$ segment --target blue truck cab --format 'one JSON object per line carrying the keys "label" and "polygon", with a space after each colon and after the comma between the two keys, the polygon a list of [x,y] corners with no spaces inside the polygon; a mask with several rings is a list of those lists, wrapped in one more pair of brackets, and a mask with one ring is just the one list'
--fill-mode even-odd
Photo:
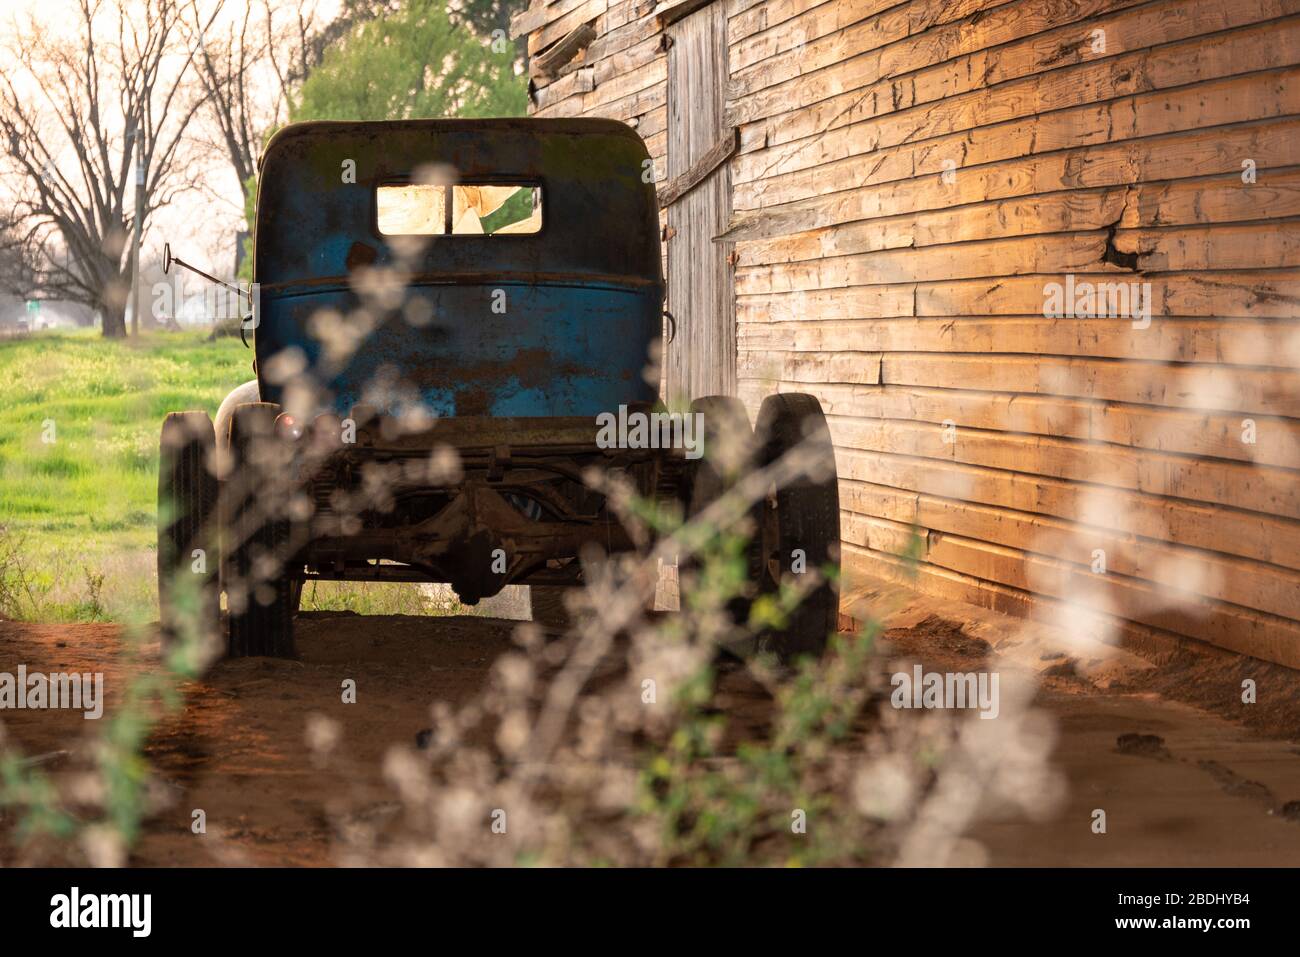
{"label": "blue truck cab", "polygon": [[[205,412],[173,412],[163,424],[159,484],[159,589],[163,636],[169,640],[189,631],[233,655],[293,655],[293,621],[305,581],[448,582],[468,605],[513,583],[531,586],[534,618],[554,627],[565,623],[564,590],[584,583],[579,554],[639,547],[589,475],[616,472],[643,498],[697,512],[726,485],[718,468],[674,443],[610,442],[601,425],[659,408],[656,357],[665,319],[658,204],[649,154],[634,130],[610,119],[513,119],[295,123],[276,134],[261,157],[249,318],[257,379],[231,392],[214,424]],[[797,544],[824,561],[838,544],[838,509],[829,437],[815,398],[772,396],[762,404],[758,453],[770,460],[809,431],[799,423],[813,415],[832,478],[794,492],[772,489],[770,508],[755,508],[754,573],[774,589]],[[692,406],[713,432],[751,435],[746,411],[735,398],[705,397]],[[814,610],[810,642],[819,648],[836,614],[826,600]],[[225,641],[219,612],[223,593],[229,626]]]}

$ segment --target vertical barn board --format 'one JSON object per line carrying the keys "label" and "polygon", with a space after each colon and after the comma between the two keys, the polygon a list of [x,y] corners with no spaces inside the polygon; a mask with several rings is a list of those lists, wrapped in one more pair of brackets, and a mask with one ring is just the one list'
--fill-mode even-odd
{"label": "vertical barn board", "polygon": [[[691,397],[736,393],[735,306],[732,267],[727,257],[731,244],[713,243],[713,237],[725,231],[731,215],[729,166],[725,162],[668,208],[668,307],[676,321],[676,336],[667,348],[667,395]],[[669,27],[667,181],[671,183],[719,141],[724,129],[724,107],[728,62],[725,3],[714,2]]]}

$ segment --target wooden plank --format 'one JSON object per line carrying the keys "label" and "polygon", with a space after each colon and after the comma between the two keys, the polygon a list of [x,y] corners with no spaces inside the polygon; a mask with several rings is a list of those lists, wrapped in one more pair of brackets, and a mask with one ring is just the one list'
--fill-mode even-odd
{"label": "wooden plank", "polygon": [[[1300,369],[1259,369],[1207,364],[1170,365],[1161,363],[1073,357],[936,353],[806,352],[740,349],[741,367],[755,372],[757,377],[799,382],[862,384],[867,381],[919,387],[958,383],[963,390],[1055,395],[1195,410],[1300,417]],[[858,374],[841,379],[856,364],[882,367],[866,381]],[[757,375],[759,368],[769,369],[768,373]]]}
{"label": "wooden plank", "polygon": [[797,381],[827,381],[840,383],[875,384],[880,383],[881,367],[880,356],[862,353],[842,354],[822,354],[778,353],[770,350],[756,351],[738,351],[737,370],[742,377]]}
{"label": "wooden plank", "polygon": [[546,24],[528,32],[527,48],[530,56],[536,55],[563,37],[582,23],[593,21],[608,10],[608,0],[558,0],[551,9],[558,8],[562,11],[560,15],[549,20]]}
{"label": "wooden plank", "polygon": [[1132,272],[1106,259],[1109,237],[1103,232],[986,240],[950,246],[892,250],[800,262],[748,267],[737,270],[737,292],[747,294],[850,285],[891,284],[923,277],[934,280],[1038,274],[1060,281],[1067,272],[1097,283],[1120,276],[1132,276]]}
{"label": "wooden plank", "polygon": [[[1291,518],[1300,517],[1300,487],[1294,470],[1154,453],[1042,436],[1024,436],[962,428],[953,433],[926,423],[831,418],[831,431],[837,447],[865,452],[937,459],[1143,492],[1164,497],[1231,507]],[[945,497],[965,498],[950,491]]]}
{"label": "wooden plank", "polygon": [[[661,181],[666,174],[667,167],[668,135],[666,131],[662,131],[654,135],[645,138],[646,147],[652,159],[656,173],[656,182]],[[667,211],[661,211],[661,220],[663,215]]]}
{"label": "wooden plank", "polygon": [[684,172],[674,178],[657,192],[660,208],[667,208],[700,184],[734,153],[738,144],[737,132],[733,127],[725,131],[709,149]]}
{"label": "wooden plank", "polygon": [[[1212,364],[1171,365],[1160,363],[1046,356],[989,356],[928,353],[885,353],[880,379],[882,383],[922,386],[956,381],[971,390],[1063,395],[1189,409],[1300,417],[1300,369],[1255,369]],[[812,376],[835,373],[804,362],[802,353],[784,353],[800,357],[791,364]]]}
{"label": "wooden plank", "polygon": [[801,352],[982,353],[1005,355],[1064,356],[1259,367],[1300,366],[1300,321],[1154,318],[1145,328],[1126,318],[1048,318],[1043,316],[928,318],[803,319],[798,321],[768,322],[766,308],[746,302],[738,306],[740,346],[748,350],[776,349]]}
{"label": "wooden plank", "polygon": [[987,16],[990,10],[1007,4],[1008,0],[916,0],[887,9],[877,15],[766,59],[746,68],[732,67],[728,99],[733,100],[784,79],[814,70],[925,31],[935,26],[977,16]]}
{"label": "wooden plank", "polygon": [[924,565],[914,568],[893,556],[845,543],[843,554],[846,595],[856,587],[876,588],[881,580],[941,598],[960,601],[1005,614],[1064,624],[1074,634],[1131,649],[1143,655],[1160,660],[1188,651],[1199,654],[1211,648],[1206,642],[1128,621],[1094,609],[1086,611],[1050,597],[979,579],[933,565]]}
{"label": "wooden plank", "polygon": [[561,3],[552,3],[547,0],[536,0],[525,10],[511,19],[509,33],[510,39],[515,39],[540,28],[563,11],[559,10]]}
{"label": "wooden plank", "polygon": [[589,46],[596,36],[592,23],[583,23],[542,53],[531,60],[530,67],[537,75],[546,76],[552,75],[563,65],[568,63]]}
{"label": "wooden plank", "polygon": [[[765,293],[738,296],[738,308],[743,311],[763,309],[770,321],[805,321],[859,318],[922,317],[951,317],[1041,314],[1044,295],[1042,277],[1027,276],[951,281],[930,281]],[[1157,274],[1143,278],[1151,283],[1152,314],[1157,317],[1241,317],[1289,319],[1295,316],[1300,302],[1300,278],[1285,273],[1250,271],[1217,272],[1203,271],[1193,275]]]}
{"label": "wooden plank", "polygon": [[1056,478],[949,461],[837,448],[836,455],[841,478],[1073,520],[1086,516],[1090,525],[1261,561],[1300,570],[1300,522],[1283,517],[1186,500],[1168,498],[1136,490],[1085,484]]}
{"label": "wooden plank", "polygon": [[584,115],[588,115],[624,119],[645,114],[657,108],[663,107],[667,102],[667,83],[663,80],[615,100],[603,100],[597,109],[585,104]]}
{"label": "wooden plank", "polygon": [[1300,470],[1300,422],[1286,417],[1252,416],[1248,421],[1240,415],[1164,408],[1068,397],[991,393],[914,386],[802,383],[776,379],[772,391],[806,391],[818,397],[827,415],[874,419],[895,419],[985,430],[1054,436],[1182,455],[1205,456]]}
{"label": "wooden plank", "polygon": [[843,541],[902,558],[915,553],[918,543],[922,546],[921,558],[923,558],[924,530],[919,535],[915,528],[903,523],[845,511],[841,513],[841,528]]}
{"label": "wooden plank", "polygon": [[638,133],[645,139],[665,132],[667,121],[667,110],[665,105],[651,110],[638,117],[634,117]]}
{"label": "wooden plank", "polygon": [[661,30],[715,1],[716,0],[660,0],[653,9],[652,14]]}
{"label": "wooden plank", "polygon": [[[729,11],[728,35],[732,45],[751,36],[787,23],[793,18],[815,7],[843,2],[841,0],[765,0],[740,11]],[[898,4],[904,0],[854,0],[853,7],[856,13],[854,21],[864,19]]]}
{"label": "wooden plank", "polygon": [[606,84],[618,77],[638,70],[655,60],[663,58],[665,54],[662,44],[662,35],[654,34],[616,53],[599,57],[589,50],[586,59],[596,68],[597,85]]}
{"label": "wooden plank", "polygon": [[752,227],[728,230],[727,238],[744,240],[738,247],[738,266],[787,262],[895,248],[940,245],[974,238],[1092,230],[1116,225],[1126,230],[1144,227],[1162,227],[1282,218],[1300,215],[1300,166],[1282,170],[1269,170],[1250,189],[1244,189],[1239,172],[1172,182],[1063,191],[1032,197],[1018,197],[952,209],[925,211],[787,233],[776,217],[761,217]]}
{"label": "wooden plank", "polygon": [[[737,182],[779,178],[870,152],[875,164],[880,152],[973,131],[972,140],[1007,134],[1043,151],[1137,138],[1142,135],[1294,113],[1295,69],[1286,68],[1300,58],[1300,17],[1281,26],[1265,25],[1225,36],[1238,36],[1240,42],[1230,45],[1237,56],[1205,57],[1190,63],[1164,60],[1164,49],[1136,54],[1149,60],[1130,65],[1130,70],[1153,70],[1136,81],[1128,71],[1101,72],[1110,62],[1082,66],[1093,73],[1062,79],[1054,72],[1045,78],[1029,77],[993,91],[980,91],[878,118],[863,118],[786,143],[767,142],[762,151],[746,152],[737,163]],[[985,161],[948,145],[962,139],[926,144],[935,155],[931,169],[941,169],[946,159],[962,170]],[[1287,106],[1264,108],[1246,101],[1253,93],[1242,86],[1257,86],[1253,95],[1280,100]],[[1219,82],[1168,94],[1147,91],[1208,79]],[[1001,157],[1023,155],[1024,149],[1009,153],[1010,143],[1001,143]],[[1103,101],[1133,96],[1130,104],[1108,104]],[[1051,115],[1069,108],[1079,112],[1066,118]],[[1158,54],[1166,69],[1157,70],[1152,63]],[[1203,101],[1190,100],[1197,91],[1209,98]],[[1107,121],[1098,128],[1088,121],[1100,119]],[[1278,75],[1257,73],[1278,67]],[[1027,121],[1040,112],[1048,115]]]}
{"label": "wooden plank", "polygon": [[[1155,4],[1134,0],[1099,0],[1081,5],[1057,5],[1050,8],[1038,2],[1028,11],[1021,2],[992,11],[973,28],[928,33],[810,71],[806,69],[775,84],[731,101],[731,118],[740,124],[773,117],[773,143],[782,142],[827,129],[808,125],[816,116],[835,117],[833,125],[841,125],[1069,65],[1100,60],[1166,43],[1297,13],[1296,0],[1246,0],[1226,5],[1214,0],[1167,0]],[[1092,28],[1104,30],[1108,39],[1105,52],[1094,52],[1089,41]],[[1078,22],[1087,17],[1087,30]]]}
{"label": "wooden plank", "polygon": [[649,13],[653,4],[648,0],[616,0],[608,6],[606,11],[597,22],[597,32],[603,38],[608,37],[627,25],[639,21],[653,23]]}
{"label": "wooden plank", "polygon": [[[779,124],[747,124],[742,134],[742,154],[766,148],[775,151],[767,156],[746,156],[742,172],[745,182],[755,177],[751,167],[765,177],[802,168],[799,164],[825,162],[1002,123],[1001,132],[1018,135],[1037,108],[1043,112],[1031,126],[1041,127],[1051,149],[1132,138],[1148,124],[1150,133],[1215,124],[1182,122],[1158,114],[1170,98],[1183,109],[1191,107],[1186,89],[1153,94],[1145,84],[1161,88],[1198,81],[1247,76],[1258,70],[1293,64],[1297,30],[1292,19],[1276,27],[1270,24],[1225,34],[1248,61],[1209,57],[1193,66],[1168,60],[1163,49],[1132,54],[1128,69],[1114,71],[1121,79],[1111,79],[1108,60],[1074,69],[1073,84],[1065,83],[1059,71],[1010,84],[1005,101],[992,98],[990,91],[977,90],[947,101],[877,117],[871,113],[872,99],[854,95],[844,104],[828,101],[781,118]],[[1226,115],[1220,122],[1260,118],[1287,112],[1251,113],[1251,105],[1223,96],[1218,103],[1203,104],[1195,111],[1198,116],[1213,108]],[[1134,84],[1130,69],[1150,69],[1146,61],[1158,56],[1164,68]],[[1269,31],[1278,30],[1286,42],[1280,49],[1269,45]],[[959,151],[949,155],[966,167],[977,162]],[[1049,135],[1068,119],[1073,125],[1073,136],[1066,130]],[[1246,96],[1233,86],[1210,88]],[[1132,103],[1105,102],[1131,96]],[[1091,121],[1106,120],[1098,130]],[[1065,110],[1077,110],[1068,116],[1056,115]],[[1192,48],[1196,40],[1181,46]]]}
{"label": "wooden plank", "polygon": [[[1177,590],[1194,581],[1201,595],[1282,617],[1300,618],[1300,572],[1204,550],[1188,548],[1105,529],[1027,513],[857,483],[845,483],[841,488],[841,505],[846,512],[897,525],[942,532],[1052,558],[1089,569],[1097,562],[1096,549],[1103,552],[1105,574],[1120,574]],[[895,550],[870,538],[854,542],[883,552]]]}
{"label": "wooden plank", "polygon": [[[743,240],[737,247],[737,266],[763,265],[882,250],[938,245],[979,237],[1005,236],[1104,228],[1120,220],[1135,187],[1115,187],[1097,190],[1062,192],[1029,198],[1019,197],[947,210],[923,211],[844,224],[827,225],[790,234],[791,223],[776,216],[761,216],[748,226],[733,227],[724,235],[732,241]],[[1296,205],[1300,210],[1300,175],[1295,183]],[[1235,195],[1243,191],[1227,186]]]}
{"label": "wooden plank", "polygon": [[[558,112],[561,108],[560,104],[568,98],[581,93],[579,71],[575,70],[554,81],[543,85],[539,84],[533,99],[534,112],[540,115],[577,115],[573,113]],[[575,105],[580,109],[581,103],[580,98]]]}
{"label": "wooden plank", "polygon": [[799,291],[777,294],[742,295],[737,298],[738,313],[744,310],[763,310],[771,321],[782,321],[806,318],[843,319],[870,316],[913,316],[917,295],[917,285],[913,283]]}
{"label": "wooden plank", "polygon": [[[624,74],[593,83],[593,92],[583,98],[583,113],[590,115],[604,115],[603,108],[607,104],[613,103],[652,87],[665,83],[667,79],[667,58],[661,55]],[[596,71],[597,67],[593,65],[589,70]]]}
{"label": "wooden plank", "polygon": [[[734,74],[764,59],[796,49],[860,22],[886,9],[894,4],[877,0],[840,0],[834,3],[822,3],[760,33],[749,37],[732,37],[729,52],[730,72]],[[960,9],[964,4],[949,3],[941,15],[947,19],[960,19],[966,14]],[[967,8],[982,5],[978,1],[974,4],[966,3]]]}
{"label": "wooden plank", "polygon": [[652,39],[657,48],[661,41],[661,34],[651,17],[635,19],[611,28],[610,22],[614,7],[607,14],[594,22],[597,37],[588,48],[585,59],[594,64],[601,64],[615,59],[617,55],[632,47]]}
{"label": "wooden plank", "polygon": [[1191,271],[1213,269],[1241,269],[1294,266],[1300,263],[1300,220],[1288,219],[1259,223],[1225,224],[1179,228],[1115,230],[1112,243],[1119,254],[1132,254],[1138,270],[1143,272],[1168,271]]}
{"label": "wooden plank", "polygon": [[726,5],[726,17],[731,18],[737,16],[756,5],[768,2],[768,0],[727,0]]}
{"label": "wooden plank", "polygon": [[[1179,121],[1166,120],[1130,139],[1089,145],[1083,133],[1068,153],[1060,146],[1051,147],[1050,129],[1044,120],[1024,129],[1023,151],[1016,131],[998,127],[937,141],[929,147],[909,146],[884,151],[867,166],[857,157],[828,163],[813,171],[806,170],[734,186],[737,207],[747,209],[784,207],[800,200],[809,211],[833,210],[837,221],[850,221],[1060,190],[1152,182],[1241,170],[1242,156],[1254,159],[1260,168],[1295,166],[1294,137],[1300,121],[1285,112],[1298,104],[1287,102],[1289,94],[1274,100],[1260,99],[1247,111],[1280,115],[1251,117],[1264,121],[1225,126],[1236,110],[1203,112],[1198,108]],[[1035,131],[1048,139],[1047,151],[1036,154]],[[944,161],[961,163],[945,181]],[[1254,93],[1265,98],[1275,82],[1265,82]],[[1221,127],[1214,130],[1196,128],[1203,125]]]}
{"label": "wooden plank", "polygon": [[1293,667],[1300,665],[1300,626],[1295,621],[1258,613],[1166,588],[1157,588],[1140,581],[1115,574],[1095,575],[1061,562],[955,536],[932,535],[927,558],[935,564],[978,577],[1067,600],[1073,604],[1119,614],[1131,620],[1206,641],[1229,650],[1284,662]]}
{"label": "wooden plank", "polygon": [[[539,106],[534,102],[532,115],[540,117],[573,117],[582,115],[582,95],[576,88],[578,79],[574,78],[569,94],[562,97],[550,100],[543,105]],[[545,89],[539,92],[544,93]]]}

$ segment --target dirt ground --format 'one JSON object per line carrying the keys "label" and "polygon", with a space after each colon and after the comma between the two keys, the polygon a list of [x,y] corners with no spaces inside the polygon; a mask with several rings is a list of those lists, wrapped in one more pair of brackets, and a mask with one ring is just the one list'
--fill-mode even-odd
{"label": "dirt ground", "polygon": [[[205,680],[188,686],[184,709],[169,716],[151,739],[147,756],[159,772],[167,808],[149,820],[131,863],[142,866],[239,865],[327,865],[336,863],[339,815],[392,804],[380,770],[386,749],[429,728],[432,701],[462,702],[481,690],[494,659],[509,648],[516,622],[485,618],[362,617],[344,613],[314,613],[299,618],[299,661],[249,659],[220,662]],[[1292,740],[1300,729],[1295,673],[1237,659],[1197,660],[1110,678],[1105,689],[1077,675],[1068,660],[1044,667],[1036,703],[1054,716],[1059,734],[1053,759],[1068,778],[1067,798],[1055,812],[1036,822],[992,819],[972,834],[984,846],[989,864],[1064,865],[1300,865],[1300,749]],[[132,667],[151,667],[148,655],[133,665],[125,657],[122,628],[112,625],[47,625],[0,622],[0,671],[103,671],[111,712]],[[889,655],[941,670],[970,671],[990,653],[988,644],[951,620],[932,616],[887,632]],[[90,724],[71,711],[6,711],[0,714],[8,740],[55,777],[77,760],[67,752]],[[342,723],[345,771],[317,767],[304,737],[308,718],[318,713]],[[734,672],[724,679],[726,706],[759,727],[768,707],[761,691]],[[1246,713],[1235,704],[1243,672],[1257,676],[1264,708]],[[25,863],[11,844],[13,820],[0,817],[0,863]],[[1107,834],[1094,834],[1089,824],[1097,807],[1108,812]],[[196,808],[206,815],[206,836],[190,830]],[[356,704],[342,703],[345,680],[356,681]],[[1194,697],[1201,709],[1174,699]]]}

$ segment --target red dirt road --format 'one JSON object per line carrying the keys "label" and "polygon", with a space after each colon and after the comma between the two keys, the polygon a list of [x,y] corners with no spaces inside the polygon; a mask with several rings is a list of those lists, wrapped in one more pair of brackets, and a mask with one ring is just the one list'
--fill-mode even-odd
{"label": "red dirt road", "polygon": [[[347,819],[390,814],[395,800],[380,771],[386,750],[431,725],[430,704],[438,699],[457,704],[481,691],[493,661],[510,647],[514,622],[482,618],[367,618],[343,614],[317,614],[299,619],[299,661],[249,659],[220,662],[205,680],[188,686],[184,709],[168,715],[152,738],[146,755],[159,773],[162,808],[148,820],[130,863],[143,866],[248,865],[327,865],[339,863],[338,829]],[[1279,737],[1270,737],[1143,689],[1105,692],[1068,677],[1045,681],[1036,702],[1055,716],[1060,730],[1054,759],[1069,778],[1068,798],[1053,816],[1037,823],[995,819],[975,829],[990,864],[1300,865],[1300,795],[1300,749]],[[109,713],[122,694],[129,671],[121,627],[113,625],[41,625],[0,622],[0,670],[104,672]],[[95,724],[70,711],[2,711],[6,738],[54,777],[75,774],[79,755],[58,752],[84,747],[84,732]],[[935,667],[971,668],[971,648],[950,623],[937,620],[889,633],[896,653]],[[317,767],[305,735],[313,714],[337,720],[343,732],[334,767]],[[14,849],[12,815],[0,819],[0,864],[30,863],[35,852]],[[732,684],[728,704],[761,719],[765,704],[757,690]],[[1117,750],[1117,737],[1127,733],[1156,734],[1163,744],[1152,752]],[[1089,817],[1096,807],[1106,807],[1110,824],[1106,835],[1092,834]],[[190,828],[196,808],[206,814],[207,834],[195,835]],[[356,704],[342,703],[343,682],[356,681]]]}

